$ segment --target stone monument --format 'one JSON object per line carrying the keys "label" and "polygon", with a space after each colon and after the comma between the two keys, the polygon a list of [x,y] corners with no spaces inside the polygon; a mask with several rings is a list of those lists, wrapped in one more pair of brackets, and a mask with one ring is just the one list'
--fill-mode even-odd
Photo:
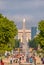
{"label": "stone monument", "polygon": [[26,31],[25,27],[26,29],[25,24],[25,17],[23,20],[23,43],[22,50],[25,54],[25,61],[28,55],[28,44],[26,38],[26,34],[25,29]]}

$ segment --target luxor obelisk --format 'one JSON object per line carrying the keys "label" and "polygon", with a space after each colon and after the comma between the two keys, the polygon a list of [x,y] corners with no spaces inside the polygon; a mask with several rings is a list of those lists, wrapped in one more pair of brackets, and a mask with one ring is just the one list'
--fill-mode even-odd
{"label": "luxor obelisk", "polygon": [[25,60],[27,58],[28,54],[28,44],[26,38],[26,34],[25,29],[26,31],[25,22],[25,17],[23,20],[23,49],[22,49],[25,54]]}

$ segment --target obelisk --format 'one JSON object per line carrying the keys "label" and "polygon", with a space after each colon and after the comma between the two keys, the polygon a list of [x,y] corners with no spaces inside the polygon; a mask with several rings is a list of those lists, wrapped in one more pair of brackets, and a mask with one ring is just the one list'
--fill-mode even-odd
{"label": "obelisk", "polygon": [[23,20],[23,49],[22,49],[25,54],[25,60],[27,58],[28,52],[28,44],[26,38],[26,34],[25,30],[26,32],[25,21],[25,17]]}

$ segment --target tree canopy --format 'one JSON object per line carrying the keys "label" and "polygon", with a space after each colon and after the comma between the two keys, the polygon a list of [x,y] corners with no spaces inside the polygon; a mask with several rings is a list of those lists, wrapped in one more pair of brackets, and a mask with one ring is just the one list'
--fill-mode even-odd
{"label": "tree canopy", "polygon": [[41,20],[38,25],[38,28],[40,32],[38,36],[39,42],[42,49],[44,49],[44,20]]}
{"label": "tree canopy", "polygon": [[20,40],[16,39],[15,42],[15,48],[19,48],[20,44]]}
{"label": "tree canopy", "polygon": [[34,47],[32,48],[36,47],[34,48],[38,47],[39,43],[40,45],[40,46],[44,51],[44,20],[41,20],[38,24],[38,26],[39,34],[37,35],[36,36],[33,40],[29,41],[29,46]]}
{"label": "tree canopy", "polygon": [[29,45],[29,47],[36,49],[38,48],[38,40],[37,42],[36,38],[33,39],[28,41],[30,42],[28,43]]}
{"label": "tree canopy", "polygon": [[2,49],[7,50],[7,48],[11,48],[8,46],[12,46],[12,42],[13,44],[12,40],[13,42],[15,35],[16,37],[18,30],[17,32],[17,28],[14,22],[15,21],[12,21],[8,19],[6,18],[8,17],[4,17],[1,13],[0,16],[0,50],[4,50]]}

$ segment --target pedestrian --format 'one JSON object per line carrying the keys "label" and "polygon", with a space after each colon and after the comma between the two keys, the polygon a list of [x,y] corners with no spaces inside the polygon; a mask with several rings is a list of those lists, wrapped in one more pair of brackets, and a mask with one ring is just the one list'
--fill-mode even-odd
{"label": "pedestrian", "polygon": [[4,65],[4,63],[1,58],[0,63],[0,65]]}
{"label": "pedestrian", "polygon": [[33,60],[32,55],[29,59],[29,62],[32,63],[33,63]]}
{"label": "pedestrian", "polygon": [[26,62],[29,62],[29,57],[27,55]]}
{"label": "pedestrian", "polygon": [[19,59],[19,65],[21,62],[21,56]]}
{"label": "pedestrian", "polygon": [[36,60],[35,56],[33,57],[34,65],[36,65]]}
{"label": "pedestrian", "polygon": [[44,56],[42,59],[41,57],[42,64],[44,64]]}
{"label": "pedestrian", "polygon": [[21,62],[21,57],[19,59]]}
{"label": "pedestrian", "polygon": [[10,64],[12,64],[13,63],[13,59],[11,58],[10,60]]}
{"label": "pedestrian", "polygon": [[44,56],[43,58],[43,65],[44,63]]}

